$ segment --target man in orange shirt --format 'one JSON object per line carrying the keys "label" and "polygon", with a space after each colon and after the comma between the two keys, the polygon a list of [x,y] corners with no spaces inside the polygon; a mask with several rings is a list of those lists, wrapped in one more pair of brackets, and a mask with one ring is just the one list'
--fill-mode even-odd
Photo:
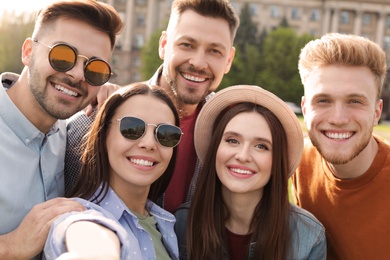
{"label": "man in orange shirt", "polygon": [[335,34],[329,34],[307,44],[301,51],[299,63],[299,70],[304,89],[304,96],[302,100],[302,109],[309,136],[305,141],[305,147],[302,161],[292,179],[297,204],[311,212],[322,222],[326,229],[328,253],[328,259],[390,259],[388,244],[390,240],[390,226],[387,222],[390,218],[390,191],[388,187],[390,180],[390,144],[385,140],[373,135],[373,127],[378,124],[382,110],[383,102],[380,98],[383,84],[387,70],[385,53],[378,45],[365,38],[358,36]]}

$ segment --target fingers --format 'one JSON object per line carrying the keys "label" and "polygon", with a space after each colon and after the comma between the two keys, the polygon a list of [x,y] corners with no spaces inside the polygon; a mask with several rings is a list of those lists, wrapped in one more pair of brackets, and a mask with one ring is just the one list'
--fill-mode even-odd
{"label": "fingers", "polygon": [[90,116],[91,115],[93,111],[93,107],[92,104],[90,104],[84,109],[86,110],[84,110],[87,116]]}
{"label": "fingers", "polygon": [[103,85],[98,93],[97,98],[98,108],[102,107],[101,106],[108,97],[113,93],[119,89],[121,88],[118,85],[108,82]]}
{"label": "fingers", "polygon": [[43,203],[35,205],[23,219],[19,226],[13,231],[7,234],[6,234],[9,245],[9,251],[12,252],[14,258],[30,259],[42,251],[43,247],[48,235],[48,233],[53,222],[57,217],[65,213],[73,211],[81,211],[85,209],[81,204],[73,200],[65,198],[54,198],[56,199],[49,200]]}

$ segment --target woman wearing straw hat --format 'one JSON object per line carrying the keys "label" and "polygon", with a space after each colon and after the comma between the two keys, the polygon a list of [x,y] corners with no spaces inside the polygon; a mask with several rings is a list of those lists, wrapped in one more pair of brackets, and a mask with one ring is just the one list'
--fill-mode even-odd
{"label": "woman wearing straw hat", "polygon": [[289,107],[280,99],[271,93],[256,86],[241,85],[230,87],[220,91],[205,104],[197,120],[195,130],[195,143],[196,151],[203,166],[191,206],[185,203],[176,213],[177,223],[175,228],[179,242],[180,256],[189,259],[326,259],[325,231],[321,223],[310,213],[289,203],[288,192],[288,180],[300,162],[303,146],[303,136],[299,121]]}

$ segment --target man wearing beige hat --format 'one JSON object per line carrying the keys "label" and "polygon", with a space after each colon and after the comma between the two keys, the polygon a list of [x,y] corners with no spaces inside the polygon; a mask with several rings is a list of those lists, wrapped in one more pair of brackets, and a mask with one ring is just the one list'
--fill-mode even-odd
{"label": "man wearing beige hat", "polygon": [[299,62],[299,70],[304,89],[304,96],[302,100],[302,109],[310,139],[306,140],[302,162],[293,177],[297,204],[311,212],[324,224],[326,230],[328,251],[328,259],[390,259],[388,244],[390,240],[390,226],[388,222],[390,218],[390,192],[389,188],[390,178],[390,146],[388,142],[373,134],[373,128],[381,117],[382,107],[381,92],[386,73],[386,56],[380,46],[363,37],[352,35],[328,34],[319,39],[309,42],[301,51]]}

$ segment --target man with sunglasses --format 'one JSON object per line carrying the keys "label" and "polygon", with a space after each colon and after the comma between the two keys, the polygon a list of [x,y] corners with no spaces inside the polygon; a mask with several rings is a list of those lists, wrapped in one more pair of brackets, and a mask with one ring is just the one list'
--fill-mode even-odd
{"label": "man with sunglasses", "polygon": [[[178,156],[175,171],[170,184],[164,196],[163,207],[173,213],[178,206],[191,198],[196,181],[196,177],[200,167],[195,151],[193,138],[195,121],[200,110],[208,95],[215,91],[221,82],[224,75],[229,72],[235,53],[233,42],[240,21],[228,0],[175,0],[172,4],[171,13],[167,30],[161,34],[159,48],[159,56],[164,62],[152,78],[147,82],[151,85],[159,85],[170,93],[174,97],[181,116],[180,126],[184,133],[178,148]],[[93,119],[80,114],[73,118],[73,128],[70,124],[69,141],[66,154],[65,173],[66,189],[71,190],[80,169],[79,154],[78,150],[81,138],[86,132]]]}
{"label": "man with sunglasses", "polygon": [[12,73],[4,73],[0,75],[2,86],[0,90],[0,163],[2,168],[0,172],[0,259],[30,259],[38,255],[42,249],[52,222],[58,215],[66,212],[84,210],[81,205],[69,199],[57,198],[64,195],[64,161],[66,141],[66,126],[64,120],[87,106],[96,97],[101,85],[108,81],[111,75],[111,70],[107,60],[111,58],[116,36],[122,28],[121,18],[112,6],[92,0],[74,0],[54,3],[42,9],[38,15],[32,37],[25,40],[22,49],[22,61],[25,66],[20,75]]}

